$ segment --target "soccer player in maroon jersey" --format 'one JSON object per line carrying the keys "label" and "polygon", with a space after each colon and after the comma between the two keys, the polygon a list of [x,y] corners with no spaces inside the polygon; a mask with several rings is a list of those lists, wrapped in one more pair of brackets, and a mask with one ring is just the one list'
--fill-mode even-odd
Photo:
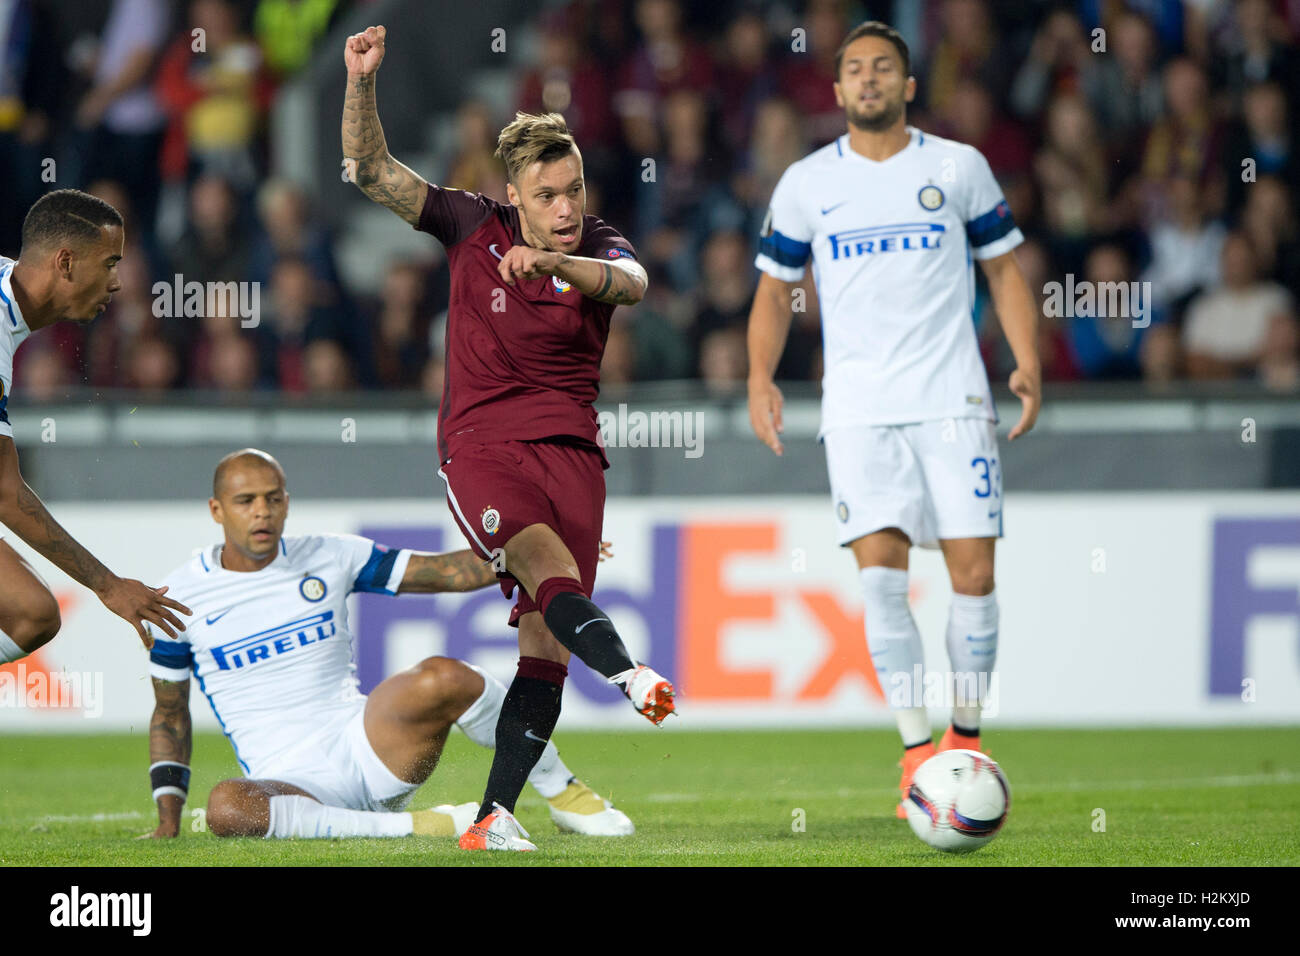
{"label": "soccer player in maroon jersey", "polygon": [[445,244],[452,278],[446,337],[446,383],[439,411],[439,455],[453,517],[480,557],[494,562],[506,597],[521,587],[509,621],[518,628],[521,657],[498,723],[495,756],[478,819],[461,840],[464,849],[536,849],[512,815],[516,800],[558,720],[570,653],[621,687],[639,712],[658,725],[674,710],[673,685],[648,667],[633,661],[608,616],[591,602],[604,508],[604,458],[593,403],[598,393],[599,367],[614,306],[640,302],[648,281],[629,241],[599,219],[586,215],[582,158],[561,116],[519,114],[499,135],[497,154],[507,166],[509,206],[468,192],[432,185],[390,156],[376,110],[375,74],[384,56],[386,29],[380,25],[349,37],[344,50],[348,76],[342,127],[344,168],[366,195]]}

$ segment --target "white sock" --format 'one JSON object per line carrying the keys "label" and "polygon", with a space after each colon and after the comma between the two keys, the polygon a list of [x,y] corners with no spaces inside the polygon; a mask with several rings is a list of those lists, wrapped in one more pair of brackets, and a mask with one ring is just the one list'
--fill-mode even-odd
{"label": "white sock", "polygon": [[404,812],[395,813],[359,811],[324,805],[310,798],[298,795],[282,795],[270,797],[270,823],[266,838],[285,838],[386,837],[410,836],[413,831],[412,814]]}
{"label": "white sock", "polygon": [[998,636],[999,611],[995,591],[983,596],[953,594],[947,631],[947,647],[956,685],[954,695],[953,723],[962,729],[975,731],[979,729],[984,694],[987,690],[996,659]]}
{"label": "white sock", "polygon": [[[467,737],[480,746],[490,750],[495,748],[496,725],[507,691],[504,685],[475,665],[465,662],[467,666],[476,671],[484,680],[484,692],[456,721]],[[564,791],[573,775],[560,758],[554,743],[548,740],[541,756],[527,779],[544,798],[549,799]]]}
{"label": "white sock", "polygon": [[923,699],[923,677],[924,657],[922,642],[908,603],[908,572],[901,569],[873,566],[859,570],[864,597],[867,640],[880,685],[895,716],[904,747],[930,740],[931,730]]}
{"label": "white sock", "polygon": [[16,661],[26,656],[28,652],[19,647],[9,636],[0,630],[0,665]]}

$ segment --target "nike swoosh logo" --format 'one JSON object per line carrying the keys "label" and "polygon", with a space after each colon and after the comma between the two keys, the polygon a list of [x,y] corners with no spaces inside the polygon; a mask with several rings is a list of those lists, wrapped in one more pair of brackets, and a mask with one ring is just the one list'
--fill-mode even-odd
{"label": "nike swoosh logo", "polygon": [[492,255],[500,260],[504,257],[496,251],[496,243],[489,245],[489,251]]}
{"label": "nike swoosh logo", "polygon": [[608,619],[602,618],[597,618],[587,621],[575,629],[575,634],[579,633],[587,626],[592,623],[600,621],[604,621],[608,622]]}
{"label": "nike swoosh logo", "polygon": [[1000,509],[994,512],[989,512],[987,516],[989,518],[998,517],[1002,514]]}
{"label": "nike swoosh logo", "polygon": [[525,729],[525,737],[544,744],[548,742],[547,740],[536,735],[529,729]]}
{"label": "nike swoosh logo", "polygon": [[847,203],[847,200],[836,204],[828,208],[821,209],[821,214],[826,215],[843,205]]}
{"label": "nike swoosh logo", "polygon": [[227,608],[227,609],[219,614],[207,616],[205,619],[207,625],[212,625],[230,612],[233,608]]}

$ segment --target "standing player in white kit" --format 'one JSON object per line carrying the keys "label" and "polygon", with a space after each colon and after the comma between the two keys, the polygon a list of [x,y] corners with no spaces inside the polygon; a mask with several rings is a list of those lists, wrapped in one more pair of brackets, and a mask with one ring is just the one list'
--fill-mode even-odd
{"label": "standing player in white kit", "polygon": [[869,649],[903,741],[902,799],[917,767],[936,752],[921,690],[922,644],[908,604],[908,558],[911,545],[942,549],[954,592],[946,638],[957,690],[951,722],[938,749],[977,748],[983,698],[997,654],[998,608],[994,587],[994,544],[1002,532],[1000,471],[995,426],[997,418],[972,319],[975,287],[972,259],[979,260],[1017,365],[1009,387],[1023,402],[1021,418],[1008,436],[1013,440],[1033,427],[1042,398],[1035,307],[1012,251],[1023,240],[985,158],[973,147],[936,137],[906,125],[906,104],[916,96],[907,46],[895,29],[873,20],[850,31],[837,56],[835,93],[848,118],[848,133],[788,168],[775,188],[755,263],[762,272],[749,320],[749,411],[754,432],[779,455],[782,397],[772,379],[790,328],[792,297],[811,256],[821,309],[825,365],[821,425],[841,546],[850,547],[859,565]]}

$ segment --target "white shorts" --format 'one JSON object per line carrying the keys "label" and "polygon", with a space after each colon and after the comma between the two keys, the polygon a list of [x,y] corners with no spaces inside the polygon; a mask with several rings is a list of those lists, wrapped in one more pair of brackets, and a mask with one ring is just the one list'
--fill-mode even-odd
{"label": "white shorts", "polygon": [[851,426],[833,430],[823,436],[840,546],[870,533],[893,526],[902,530],[916,547],[937,548],[939,540],[1002,536],[1002,487],[995,423],[985,419],[955,418],[892,426]]}
{"label": "white shorts", "polygon": [[404,808],[420,784],[403,781],[384,765],[367,738],[364,727],[364,698],[360,698],[354,713],[346,712],[303,739],[297,746],[249,774],[252,778],[277,780],[300,788],[325,805],[365,811],[398,811]]}

